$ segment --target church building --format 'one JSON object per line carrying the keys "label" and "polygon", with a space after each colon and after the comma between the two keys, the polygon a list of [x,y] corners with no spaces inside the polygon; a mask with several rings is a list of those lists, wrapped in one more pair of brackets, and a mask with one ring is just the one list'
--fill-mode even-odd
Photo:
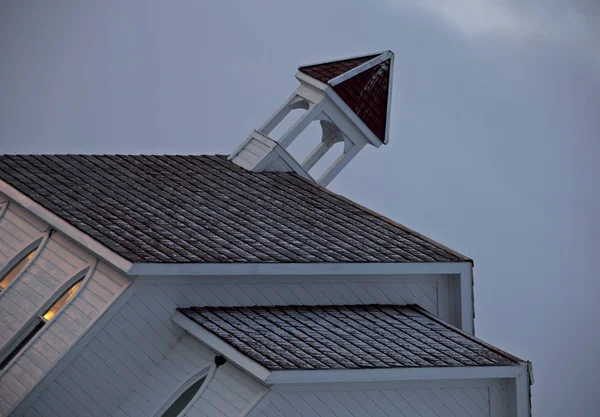
{"label": "church building", "polygon": [[[474,329],[473,260],[325,188],[367,146],[381,147],[389,142],[394,53],[384,52],[299,67],[296,77],[299,86],[268,119],[228,155],[0,155],[0,417],[530,417],[530,386],[533,382],[531,364],[476,338]],[[317,146],[301,161],[289,149],[303,140],[310,126],[321,129]],[[314,168],[330,160],[319,175]]]}

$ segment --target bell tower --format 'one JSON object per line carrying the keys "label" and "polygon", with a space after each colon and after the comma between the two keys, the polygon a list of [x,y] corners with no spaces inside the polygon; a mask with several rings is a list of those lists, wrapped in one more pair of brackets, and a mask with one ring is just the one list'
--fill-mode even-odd
{"label": "bell tower", "polygon": [[[299,67],[296,77],[300,85],[282,105],[261,127],[254,131],[229,157],[231,161],[250,171],[256,172],[267,171],[294,172],[325,187],[367,144],[377,147],[388,143],[394,54],[390,50],[379,53]],[[321,140],[314,150],[302,161],[296,161],[286,149],[297,139],[300,134],[314,121],[321,125]],[[343,142],[343,151],[318,179],[310,175],[311,169],[337,142]],[[276,140],[269,136],[291,111],[301,109],[305,112]]]}

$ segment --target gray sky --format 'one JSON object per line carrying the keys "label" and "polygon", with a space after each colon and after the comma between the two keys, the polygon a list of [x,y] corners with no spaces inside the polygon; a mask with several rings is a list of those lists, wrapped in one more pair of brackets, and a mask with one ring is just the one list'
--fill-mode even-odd
{"label": "gray sky", "polygon": [[600,51],[600,4],[596,1],[518,0],[390,0],[364,2],[307,0],[300,2],[262,1],[64,1],[42,2],[7,0],[0,2],[0,153],[229,153],[279,106],[297,85],[293,75],[298,64],[389,49],[396,53],[391,135],[388,147],[365,149],[329,187],[475,259],[476,335],[534,363],[533,403],[535,416],[597,416],[600,405],[600,322],[600,276],[600,223],[597,218],[600,208]]}

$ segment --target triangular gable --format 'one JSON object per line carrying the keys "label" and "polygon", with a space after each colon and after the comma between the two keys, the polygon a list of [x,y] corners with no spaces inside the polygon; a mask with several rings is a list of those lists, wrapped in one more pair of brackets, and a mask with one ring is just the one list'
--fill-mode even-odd
{"label": "triangular gable", "polygon": [[375,66],[352,77],[333,87],[334,90],[344,101],[381,141],[385,141],[390,74],[391,58]]}
{"label": "triangular gable", "polygon": [[387,132],[389,115],[390,95],[392,76],[393,53],[388,51],[378,54],[300,67],[299,71],[321,82],[328,84],[333,90],[373,133],[382,143],[387,143]]}

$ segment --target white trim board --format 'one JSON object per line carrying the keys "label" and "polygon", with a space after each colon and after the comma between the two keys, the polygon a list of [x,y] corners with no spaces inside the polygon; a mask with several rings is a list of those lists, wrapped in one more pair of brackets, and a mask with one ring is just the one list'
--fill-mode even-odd
{"label": "white trim board", "polygon": [[270,384],[326,383],[401,381],[453,380],[476,379],[492,379],[515,378],[523,371],[524,365],[515,365],[513,366],[483,366],[475,367],[399,368],[348,370],[295,370],[273,371],[265,381]]}
{"label": "white trim board", "polygon": [[379,55],[383,54],[387,52],[392,52],[389,50],[382,51],[371,53],[366,53],[358,55],[336,59],[329,59],[325,61],[319,61],[319,62],[303,64],[298,67],[298,69],[305,67],[320,65],[336,62],[349,60],[361,58],[369,56],[374,56],[373,60]]}
{"label": "white trim board", "polygon": [[110,249],[70,224],[39,204],[4,181],[0,180],[0,191],[12,200],[20,205],[24,208],[49,224],[55,229],[63,233],[85,248],[89,250],[101,258],[121,271],[127,273],[133,265],[133,263],[114,252]]}
{"label": "white trim board", "polygon": [[179,275],[225,275],[246,276],[269,275],[383,275],[410,274],[461,274],[473,267],[470,261],[460,262],[384,263],[247,263],[241,264],[219,263],[171,263],[167,264],[153,263],[134,263],[128,273],[132,275],[156,276]]}
{"label": "white trim board", "polygon": [[170,319],[185,330],[193,337],[217,353],[222,354],[225,358],[250,374],[260,381],[264,382],[270,374],[269,370],[257,362],[242,353],[194,321],[177,311]]}

